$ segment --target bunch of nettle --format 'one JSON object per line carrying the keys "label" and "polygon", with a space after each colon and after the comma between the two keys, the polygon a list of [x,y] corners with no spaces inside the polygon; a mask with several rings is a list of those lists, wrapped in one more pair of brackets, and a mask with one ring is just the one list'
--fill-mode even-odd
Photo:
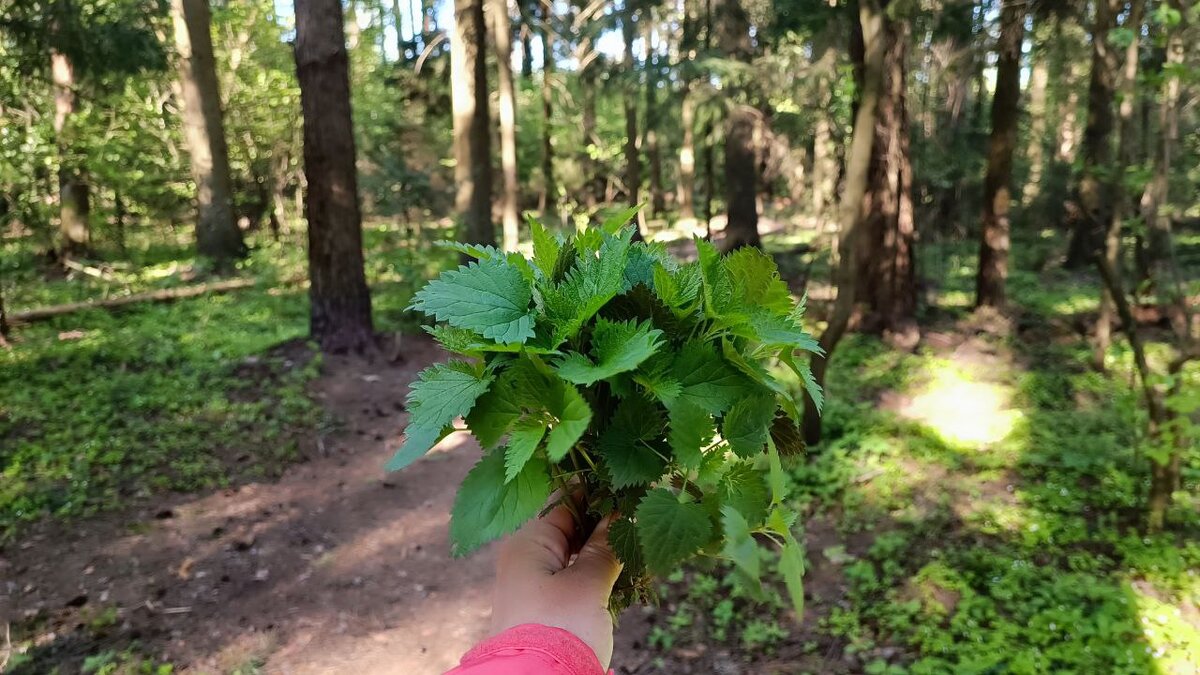
{"label": "bunch of nettle", "polygon": [[[779,456],[801,452],[798,403],[791,390],[768,371],[770,362],[790,367],[819,406],[821,393],[796,351],[820,352],[816,341],[799,327],[805,306],[794,303],[772,259],[755,248],[742,248],[722,257],[710,243],[697,239],[697,261],[681,264],[660,245],[633,242],[627,211],[603,225],[563,238],[532,222],[533,258],[480,246],[446,244],[477,261],[440,275],[416,294],[412,307],[441,322],[425,329],[458,358],[429,367],[410,388],[406,440],[387,468],[400,469],[422,456],[462,418],[485,452],[457,492],[450,531],[454,553],[461,556],[539,516],[555,488],[582,496],[582,501],[567,499],[582,530],[609,513],[620,514],[610,528],[610,543],[625,566],[612,600],[614,610],[649,596],[653,576],[665,576],[696,555],[728,559],[743,587],[759,594],[761,567],[774,560],[798,612],[802,606],[803,552],[792,531],[795,515],[783,505],[785,478]],[[777,557],[755,538],[776,543]]]}

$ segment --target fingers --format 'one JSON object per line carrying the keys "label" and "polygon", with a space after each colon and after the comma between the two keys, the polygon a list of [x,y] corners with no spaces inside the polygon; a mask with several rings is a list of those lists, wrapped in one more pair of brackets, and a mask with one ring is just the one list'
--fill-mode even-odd
{"label": "fingers", "polygon": [[[561,502],[543,517],[528,522],[504,543],[498,563],[498,571],[502,576],[510,568],[526,569],[541,574],[552,574],[566,568],[571,552],[571,542],[575,533],[575,523],[570,508]],[[558,497],[552,495],[551,503]]]}
{"label": "fingers", "polygon": [[607,604],[608,596],[620,573],[623,566],[614,553],[608,540],[609,528],[614,516],[610,515],[600,521],[585,544],[580,550],[573,564],[562,574],[568,574],[589,591],[603,594],[603,604]]}

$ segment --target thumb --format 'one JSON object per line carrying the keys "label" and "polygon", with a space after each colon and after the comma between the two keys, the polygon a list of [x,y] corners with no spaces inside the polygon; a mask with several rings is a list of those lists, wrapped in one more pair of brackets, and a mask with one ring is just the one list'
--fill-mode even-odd
{"label": "thumb", "polygon": [[574,563],[565,571],[575,577],[577,583],[585,584],[587,588],[603,594],[606,599],[617,579],[623,566],[616,556],[609,542],[609,528],[614,516],[610,514],[599,522],[584,545],[578,553]]}

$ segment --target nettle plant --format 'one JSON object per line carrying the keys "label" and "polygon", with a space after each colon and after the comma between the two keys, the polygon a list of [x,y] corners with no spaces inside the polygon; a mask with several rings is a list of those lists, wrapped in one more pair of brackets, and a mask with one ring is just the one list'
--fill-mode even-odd
{"label": "nettle plant", "polygon": [[[776,361],[792,369],[819,406],[822,394],[796,352],[819,352],[817,341],[799,327],[805,305],[795,304],[772,259],[755,248],[743,248],[722,257],[710,242],[696,240],[698,260],[681,265],[661,244],[631,243],[630,210],[600,226],[561,238],[532,221],[533,258],[480,246],[445,244],[477,260],[442,274],[416,294],[412,307],[441,322],[425,329],[458,358],[429,367],[410,388],[406,439],[387,469],[401,469],[422,456],[462,418],[485,452],[456,495],[450,530],[453,552],[463,556],[543,513],[554,490],[583,496],[581,501],[564,498],[584,533],[601,517],[615,512],[609,540],[625,568],[613,594],[613,610],[652,597],[652,579],[668,575],[695,555],[730,560],[740,587],[760,598],[762,569],[775,561],[798,613],[802,607],[803,551],[792,531],[796,516],[784,504],[786,482],[780,457],[804,451],[797,425],[800,407],[789,386],[772,375],[767,366]],[[773,541],[775,554],[758,543]]]}

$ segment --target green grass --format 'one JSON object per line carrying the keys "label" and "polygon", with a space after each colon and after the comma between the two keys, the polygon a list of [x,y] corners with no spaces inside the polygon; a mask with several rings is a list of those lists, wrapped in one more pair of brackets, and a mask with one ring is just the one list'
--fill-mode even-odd
{"label": "green grass", "polygon": [[[321,358],[305,344],[277,352],[274,346],[303,340],[307,333],[307,295],[301,285],[282,282],[303,277],[304,245],[295,239],[284,244],[261,243],[238,273],[260,277],[260,284],[252,289],[170,303],[144,303],[116,311],[88,310],[20,328],[15,349],[0,354],[0,536],[12,536],[23,523],[45,516],[69,517],[93,514],[162,491],[193,491],[274,475],[297,457],[301,440],[322,422],[320,412],[306,394],[306,385],[318,372]],[[27,241],[4,244],[5,265],[22,265],[15,272],[6,268],[5,294],[11,310],[115,295],[187,283],[193,264],[185,247],[148,247],[109,281],[88,277],[46,280]],[[366,231],[368,279],[372,285],[377,328],[382,331],[415,330],[413,319],[404,309],[416,287],[454,259],[452,255],[431,252],[427,239],[418,242],[419,254],[407,237],[391,227],[375,226]]]}

